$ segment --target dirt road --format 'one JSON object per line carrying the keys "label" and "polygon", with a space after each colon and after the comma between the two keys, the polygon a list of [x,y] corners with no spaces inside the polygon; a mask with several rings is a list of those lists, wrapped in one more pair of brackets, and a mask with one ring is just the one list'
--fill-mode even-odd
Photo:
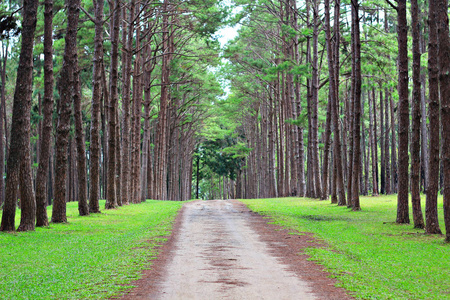
{"label": "dirt road", "polygon": [[[213,201],[197,201],[186,204],[176,229],[174,242],[166,252],[163,262],[155,267],[160,271],[151,272],[138,281],[138,287],[123,299],[276,299],[350,299],[343,290],[334,287],[332,282],[320,268],[307,261],[306,257],[297,254],[301,249],[292,250],[287,242],[291,238],[286,232],[277,234],[273,229],[269,229],[263,218],[252,213],[240,202],[217,200]],[[268,229],[275,234],[267,240],[268,233],[263,232]],[[260,225],[255,227],[255,222]]]}

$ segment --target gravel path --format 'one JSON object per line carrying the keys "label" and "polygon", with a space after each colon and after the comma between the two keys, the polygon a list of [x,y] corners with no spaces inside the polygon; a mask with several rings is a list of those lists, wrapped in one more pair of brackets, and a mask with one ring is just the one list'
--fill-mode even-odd
{"label": "gravel path", "polygon": [[[162,261],[156,263],[154,272],[150,271],[137,283],[137,287],[123,298],[128,299],[242,299],[351,299],[344,291],[333,286],[334,282],[316,265],[308,261],[306,256],[293,253],[291,242],[299,243],[295,240],[288,240],[293,236],[281,231],[275,232],[263,218],[249,211],[242,203],[235,201],[213,200],[215,201],[195,201],[186,204],[175,228],[175,237],[163,251]],[[300,236],[306,244],[311,245],[311,238]],[[274,234],[263,233],[268,230]]]}

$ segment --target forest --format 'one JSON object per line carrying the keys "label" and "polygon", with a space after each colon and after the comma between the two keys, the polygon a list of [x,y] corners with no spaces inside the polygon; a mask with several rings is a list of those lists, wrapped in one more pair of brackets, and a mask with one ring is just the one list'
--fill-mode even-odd
{"label": "forest", "polygon": [[[66,204],[75,201],[81,216],[151,199],[163,200],[272,198],[296,196],[327,200],[356,212],[364,208],[359,195],[397,194],[397,223],[410,223],[429,234],[442,234],[438,219],[438,195],[443,194],[446,241],[450,241],[450,42],[447,0],[378,0],[370,1],[266,0],[248,1],[186,0],[92,0],[10,0],[0,3],[1,80],[0,133],[0,198],[3,208],[0,231],[27,231],[53,223],[67,223]],[[238,35],[221,45],[218,32],[236,29]],[[21,214],[20,223],[16,229],[15,214],[18,206]],[[51,220],[46,214],[49,204],[52,208]],[[102,209],[98,199],[107,199]],[[411,206],[413,220],[408,216]]]}

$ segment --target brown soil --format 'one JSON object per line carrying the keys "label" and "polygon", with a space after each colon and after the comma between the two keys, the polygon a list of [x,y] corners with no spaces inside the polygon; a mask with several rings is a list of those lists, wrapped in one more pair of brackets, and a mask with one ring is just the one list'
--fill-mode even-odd
{"label": "brown soil", "polygon": [[302,253],[306,247],[324,247],[321,243],[314,239],[311,234],[293,235],[287,230],[273,224],[269,224],[269,220],[251,211],[241,202],[234,200],[226,201],[216,200],[214,201],[198,201],[187,203],[182,209],[175,222],[172,234],[163,246],[157,259],[153,261],[151,269],[143,271],[142,278],[133,283],[137,287],[130,290],[122,299],[340,299],[353,299],[344,289],[335,287],[336,281],[319,265],[309,260],[308,256]]}

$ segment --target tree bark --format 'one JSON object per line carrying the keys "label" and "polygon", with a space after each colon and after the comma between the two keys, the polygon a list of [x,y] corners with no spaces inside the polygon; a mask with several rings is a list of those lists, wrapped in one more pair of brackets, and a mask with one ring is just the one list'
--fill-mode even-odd
{"label": "tree bark", "polygon": [[0,63],[1,73],[1,93],[0,116],[0,175],[1,173],[0,180],[0,208],[4,202],[5,196],[5,183],[3,174],[5,173],[5,148],[7,148],[7,143],[5,146],[5,139],[4,141],[5,132],[5,128],[3,124],[6,124],[6,119],[3,112],[7,109],[5,108],[6,102],[6,70],[8,51],[8,47],[2,48],[2,63]]}
{"label": "tree bark", "polygon": [[[132,154],[132,171],[131,175],[132,189],[131,193],[133,196],[133,203],[137,203],[141,202],[140,183],[140,149],[141,133],[140,126],[143,90],[142,89],[142,73],[141,69],[142,65],[142,59],[141,52],[136,53],[133,75],[133,97],[132,120]],[[136,48],[140,49],[140,26],[137,26],[136,31]]]}
{"label": "tree bark", "polygon": [[[363,157],[361,162],[360,185],[361,194],[365,195],[366,196],[368,195],[369,187],[369,160],[366,149],[366,131],[364,121],[364,117],[365,113],[364,108],[365,107],[364,102],[365,104],[364,98],[362,99],[361,112],[362,119],[361,124],[361,152]],[[364,173],[363,170],[363,166],[364,168]]]}
{"label": "tree bark", "polygon": [[346,205],[346,200],[344,180],[344,174],[342,158],[343,150],[341,144],[340,113],[339,108],[340,108],[339,91],[339,80],[340,58],[340,51],[339,53],[340,45],[340,0],[335,0],[334,23],[334,49],[333,53],[334,61],[335,93],[335,100],[332,107],[334,132],[334,147],[333,145],[334,158],[336,165],[336,186],[338,197],[338,205],[342,206]]}
{"label": "tree bark", "polygon": [[78,61],[76,59],[75,66],[76,70],[74,76],[75,74],[74,93],[73,98],[74,112],[76,140],[77,158],[77,184],[76,188],[78,197],[78,208],[80,216],[89,215],[89,208],[87,198],[87,172],[86,163],[85,142],[83,126],[82,122],[81,99],[81,89],[79,75],[78,65]]}
{"label": "tree bark", "polygon": [[[385,187],[385,166],[386,164],[384,148],[385,131],[384,122],[384,113],[383,98],[383,94],[381,89],[379,94],[380,98],[379,100],[380,102],[380,148],[381,152],[380,159],[380,193],[382,194],[386,194]],[[385,99],[386,97],[388,95],[385,95]]]}
{"label": "tree bark", "polygon": [[120,0],[115,0],[114,5],[112,25],[111,36],[112,49],[111,50],[111,64],[110,87],[110,95],[108,119],[109,130],[108,131],[108,161],[107,184],[108,186],[107,197],[105,205],[105,209],[111,209],[116,207],[117,205],[115,182],[116,168],[115,170],[116,158],[116,113],[118,105],[118,92],[117,88],[118,80],[118,57],[120,13]]}
{"label": "tree bark", "polygon": [[[385,93],[385,99],[384,103],[385,107],[385,144],[384,143],[385,151],[384,150],[385,157],[386,179],[385,178],[386,191],[385,189],[386,194],[392,194],[391,183],[391,169],[390,164],[389,137],[389,131],[390,133],[389,126],[389,95],[386,88]],[[380,88],[381,90],[381,86],[380,84]]]}
{"label": "tree bark", "polygon": [[[394,97],[390,96],[390,108],[391,130],[391,168],[392,172],[391,183],[392,192],[395,193],[397,192],[397,162],[396,147],[397,145],[396,138],[395,122],[394,105],[393,98]],[[391,93],[388,94],[391,95]]]}
{"label": "tree bark", "polygon": [[[122,203],[127,205],[130,201],[130,147],[130,92],[130,79],[131,69],[132,49],[134,29],[135,0],[131,0],[130,5],[128,25],[128,34],[126,46],[123,47],[123,84],[122,107],[122,156],[123,154],[122,163],[122,185],[121,189],[122,193]],[[123,34],[125,34],[125,25]]]}
{"label": "tree bark", "polygon": [[369,126],[370,133],[369,131],[369,136],[371,147],[370,145],[371,150],[372,172],[372,196],[378,196],[378,191],[377,176],[376,172],[377,166],[377,162],[378,164],[376,157],[377,147],[375,138],[374,117],[373,110],[377,109],[376,108],[375,105],[375,101],[374,97],[369,97],[369,117],[370,121]]}
{"label": "tree bark", "polygon": [[439,151],[440,146],[439,135],[440,131],[439,110],[439,90],[438,39],[438,30],[437,26],[438,16],[438,0],[429,0],[429,46],[428,63],[429,85],[429,145],[429,154],[428,187],[426,197],[426,225],[425,229],[427,234],[441,234],[438,217],[437,203],[439,176]]}
{"label": "tree bark", "polygon": [[375,178],[374,183],[376,186],[377,195],[379,194],[380,188],[379,174],[378,145],[378,140],[377,127],[378,129],[377,117],[376,96],[375,89],[373,86],[372,90],[372,94],[373,114],[373,119],[374,129],[373,133],[374,137],[374,145],[373,150],[375,162],[374,177]]}
{"label": "tree bark", "polygon": [[116,147],[115,156],[116,154],[115,177],[116,201],[118,206],[122,206],[121,191],[121,162],[122,156],[121,152],[120,131],[120,125],[119,118],[120,120],[119,113],[120,115],[119,109],[117,106],[115,118],[116,120],[115,133],[116,143]]}
{"label": "tree bark", "polygon": [[100,191],[100,137],[101,87],[102,75],[103,53],[103,1],[99,0],[94,0],[95,10],[95,16],[96,20],[95,27],[94,50],[93,65],[93,83],[91,119],[91,129],[90,133],[91,137],[90,146],[90,188],[89,209],[90,213],[100,213],[99,203]]}
{"label": "tree bark", "polygon": [[425,226],[421,207],[420,190],[420,138],[421,116],[421,104],[420,59],[421,55],[420,50],[420,36],[419,9],[417,0],[411,0],[412,35],[413,37],[413,83],[412,106],[412,124],[410,150],[411,154],[411,191],[414,228],[418,228],[423,229]]}
{"label": "tree bark", "polygon": [[67,166],[67,160],[68,156],[67,151],[70,127],[71,101],[75,91],[75,77],[77,73],[76,67],[77,55],[77,31],[79,16],[79,10],[80,0],[69,0],[68,5],[67,16],[68,20],[67,29],[65,40],[64,60],[58,85],[60,93],[60,98],[58,120],[56,142],[56,159],[55,166],[56,170],[55,179],[55,195],[52,214],[52,222],[57,223],[63,223],[67,222],[66,211],[66,188]]}
{"label": "tree bark", "polygon": [[354,114],[353,139],[353,152],[352,189],[351,200],[352,210],[355,211],[361,210],[359,198],[359,175],[361,163],[361,123],[361,60],[360,53],[361,49],[359,19],[359,4],[356,0],[352,2],[352,23],[354,27],[354,53],[353,51],[354,59],[354,77],[355,75],[354,84],[355,84],[354,91],[353,116]]}
{"label": "tree bark", "polygon": [[101,188],[103,199],[107,199],[107,173],[108,151],[108,144],[107,142],[108,138],[107,121],[107,114],[109,99],[109,94],[106,81],[106,74],[104,62],[102,62],[102,91],[100,111],[101,117],[101,148],[102,152],[101,175]]}
{"label": "tree bark", "polygon": [[[329,193],[329,187],[328,183],[329,179],[329,172],[330,168],[329,163],[329,156],[331,141],[330,142],[331,136],[331,130],[332,114],[331,109],[332,111],[331,105],[333,101],[331,99],[331,95],[329,95],[329,99],[327,107],[326,123],[325,127],[324,148],[324,152],[322,174],[322,193],[320,197],[321,200],[325,200],[328,199]],[[333,85],[331,80],[330,82],[330,87]],[[331,90],[329,93],[331,94]]]}
{"label": "tree bark", "polygon": [[11,142],[8,159],[7,167],[6,190],[4,207],[0,231],[15,231],[15,212],[17,200],[15,196],[19,183],[21,192],[21,222],[17,231],[35,230],[36,206],[32,183],[31,172],[30,141],[30,119],[32,88],[33,54],[33,43],[36,24],[36,20],[38,1],[30,0],[23,0],[22,40],[14,97],[11,130]]}
{"label": "tree bark", "polygon": [[448,0],[438,0],[438,9],[437,13],[439,48],[439,78],[440,90],[441,112],[442,145],[443,178],[444,218],[446,233],[446,242],[450,242],[450,143],[450,62],[450,44],[449,31],[448,8]]}
{"label": "tree bark", "polygon": [[46,186],[48,178],[50,151],[51,136],[53,124],[52,125],[53,109],[53,86],[54,82],[53,71],[53,60],[52,37],[53,5],[53,0],[45,0],[44,25],[44,91],[43,114],[43,128],[40,137],[40,152],[39,163],[36,180],[36,204],[37,208],[36,217],[36,226],[40,227],[44,226],[48,226],[47,205],[47,195]]}
{"label": "tree bark", "polygon": [[[324,0],[325,12],[325,20],[326,42],[327,53],[329,74],[329,114],[331,119],[332,120],[327,120],[327,129],[329,123],[331,126],[331,121],[333,121],[334,137],[334,146],[333,153],[341,146],[335,141],[339,141],[339,133],[336,132],[338,128],[337,122],[338,118],[336,112],[336,103],[337,97],[335,87],[336,89],[336,78],[334,60],[334,56],[332,44],[331,28],[330,21],[330,5],[329,0]],[[332,203],[338,203],[337,198],[335,193],[332,197]],[[324,199],[329,195],[322,195],[322,198]],[[336,172],[338,168],[334,168],[334,172]],[[339,175],[336,174],[335,181]],[[324,185],[326,178],[324,175]],[[328,171],[324,169],[324,173]],[[335,160],[337,155],[334,155]],[[329,140],[329,133],[327,137]],[[328,112],[327,114],[327,119],[328,119]],[[334,196],[337,199],[333,199]]]}
{"label": "tree bark", "polygon": [[[350,96],[347,95],[347,105],[346,109],[347,119],[347,134],[348,138],[347,151],[348,156],[347,163],[347,208],[352,208],[352,202],[353,196],[352,198],[353,188],[352,190],[353,181],[352,177],[353,171],[353,162],[354,142],[353,144],[354,136],[353,132],[354,128],[354,110],[353,105],[354,99],[354,85],[355,87],[354,79],[355,81],[354,67],[352,67],[352,82],[350,92]],[[355,36],[352,33],[352,43]],[[352,53],[355,51],[353,49]],[[352,60],[352,64],[354,63]]]}
{"label": "tree bark", "polygon": [[163,45],[162,49],[163,53],[162,61],[161,80],[160,109],[158,117],[157,139],[156,150],[157,148],[156,157],[156,163],[157,161],[156,170],[155,183],[156,191],[156,199],[163,200],[167,200],[167,168],[166,164],[167,160],[167,148],[168,140],[167,142],[168,112],[168,107],[170,88],[170,63],[169,46],[170,42],[169,31],[169,0],[164,0],[163,7],[162,41]]}
{"label": "tree bark", "polygon": [[318,54],[318,46],[319,14],[319,8],[317,0],[313,0],[314,9],[313,10],[314,17],[313,36],[313,45],[312,76],[312,114],[311,118],[312,122],[312,130],[311,134],[312,140],[312,166],[314,170],[315,193],[315,197],[319,198],[321,194],[322,184],[320,175],[319,158],[318,124],[318,99],[319,85]]}
{"label": "tree bark", "polygon": [[406,4],[406,0],[399,0],[397,10],[398,17],[397,18],[398,25],[397,29],[398,37],[398,49],[399,53],[398,60],[398,83],[399,105],[398,111],[399,125],[399,141],[398,160],[399,164],[398,169],[398,179],[397,216],[396,223],[409,223],[409,206],[408,202],[409,192],[409,178],[408,174],[409,158],[408,150],[409,120],[408,82],[408,64],[407,33]]}

